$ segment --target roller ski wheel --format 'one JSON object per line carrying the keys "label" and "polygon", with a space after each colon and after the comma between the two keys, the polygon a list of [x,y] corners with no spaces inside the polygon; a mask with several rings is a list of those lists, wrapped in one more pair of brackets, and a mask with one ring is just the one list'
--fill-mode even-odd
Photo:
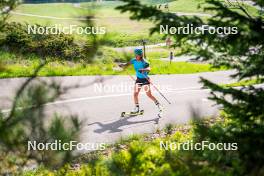
{"label": "roller ski wheel", "polygon": [[164,108],[162,105],[159,105],[159,108],[158,117],[162,118],[161,117],[163,116]]}
{"label": "roller ski wheel", "polygon": [[159,112],[158,115],[159,118],[162,118],[163,116],[163,112]]}

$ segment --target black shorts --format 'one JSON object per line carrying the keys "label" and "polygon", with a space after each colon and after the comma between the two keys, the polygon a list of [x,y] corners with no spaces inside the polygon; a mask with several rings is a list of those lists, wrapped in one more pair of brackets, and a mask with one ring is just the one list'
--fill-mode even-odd
{"label": "black shorts", "polygon": [[148,85],[151,83],[147,80],[149,79],[143,78],[137,78],[135,84],[140,85],[138,86]]}

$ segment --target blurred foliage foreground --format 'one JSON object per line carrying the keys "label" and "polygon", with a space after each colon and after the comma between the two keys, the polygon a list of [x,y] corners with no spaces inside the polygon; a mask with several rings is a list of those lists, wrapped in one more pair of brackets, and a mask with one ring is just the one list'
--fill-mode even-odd
{"label": "blurred foliage foreground", "polygon": [[53,142],[60,139],[63,143],[67,143],[71,141],[78,141],[81,124],[75,116],[65,117],[56,114],[49,116],[45,115],[45,104],[49,102],[53,101],[66,91],[66,88],[61,88],[56,82],[44,82],[32,76],[33,77],[27,79],[19,89],[16,94],[11,106],[10,110],[0,113],[0,175],[18,174],[22,172],[23,168],[34,165],[42,164],[47,167],[54,168],[61,166],[66,162],[70,161],[72,157],[72,151],[57,151],[45,150],[41,151],[35,150],[28,150],[28,141],[39,143],[44,143]]}
{"label": "blurred foliage foreground", "polygon": [[[179,141],[191,138],[195,141],[209,141],[213,143],[237,143],[239,150],[229,151],[204,150],[200,151],[182,151],[160,150],[158,139],[148,142],[138,139],[131,142],[122,150],[110,152],[109,156],[88,159],[81,169],[70,172],[67,166],[53,173],[57,175],[179,175],[251,175],[255,176],[264,175],[264,110],[264,91],[262,87],[249,86],[240,88],[223,87],[202,78],[203,85],[211,90],[211,99],[221,106],[226,115],[226,121],[211,125],[206,123],[196,123],[193,130],[188,134],[175,134],[162,140],[174,140]],[[45,103],[54,100],[62,91],[56,83],[51,83],[47,86],[29,86],[29,82],[36,77],[32,76],[19,90],[14,100],[11,110],[6,114],[0,114],[0,148],[1,156],[0,171],[2,175],[13,173],[12,169],[17,170],[19,174],[26,163],[31,159],[47,167],[58,168],[70,160],[71,152],[28,152],[25,147],[25,141],[33,140],[44,142],[59,139],[66,141],[77,138],[80,125],[76,117],[66,121],[56,116],[46,124],[43,117]],[[238,26],[239,32],[234,35],[194,35],[173,35],[177,47],[185,46],[186,52],[197,55],[214,62],[215,66],[225,66],[235,69],[237,73],[232,76],[240,80],[253,78],[260,79],[264,76],[264,28],[263,15],[251,16],[243,6],[238,5],[236,11],[216,0],[206,0],[212,5],[205,10],[214,11],[215,15],[207,20],[208,26]],[[145,5],[135,0],[124,0],[125,3],[117,8],[123,12],[131,12],[131,18],[135,20],[150,19],[157,25],[151,32],[159,32],[159,25],[180,26],[188,24],[199,26],[205,22],[197,17],[178,16],[177,14],[165,13],[149,5]],[[47,169],[39,170],[26,175],[52,175]],[[9,3],[10,10],[14,5],[13,1],[4,1],[0,7],[4,7]],[[264,4],[263,0],[253,0],[258,6],[263,8]],[[1,20],[4,21],[9,10],[2,14]]]}
{"label": "blurred foliage foreground", "polygon": [[113,145],[107,147],[106,151],[100,152],[93,152],[82,156],[77,159],[75,159],[73,163],[77,163],[78,167],[74,168],[69,165],[65,165],[65,166],[56,171],[50,171],[41,166],[37,170],[25,172],[24,175],[28,176],[37,175],[57,175],[78,176],[76,175],[88,176],[93,175],[108,176],[142,175],[171,176],[180,175],[178,176],[191,175],[215,175],[219,176],[234,175],[241,175],[244,168],[241,161],[238,156],[238,152],[229,148],[229,150],[211,150],[205,147],[205,150],[184,150],[177,148],[170,147],[166,148],[166,143],[168,147],[172,143],[176,144],[189,143],[201,143],[202,139],[200,135],[201,129],[211,128],[213,130],[217,130],[224,125],[224,126],[228,126],[229,122],[223,118],[219,118],[215,119],[207,119],[198,123],[193,123],[193,125],[183,125],[179,126],[167,125],[164,130],[158,130],[153,134],[139,136],[135,135],[127,139],[124,139]]}
{"label": "blurred foliage foreground", "polygon": [[[62,88],[58,83],[52,81],[46,82],[36,77],[37,73],[47,64],[45,57],[50,54],[64,54],[60,51],[64,51],[69,46],[78,47],[71,42],[71,39],[65,41],[59,37],[55,38],[51,36],[41,36],[45,38],[35,38],[32,36],[28,36],[23,28],[21,24],[10,24],[6,23],[9,13],[18,5],[18,1],[14,0],[9,0],[0,2],[0,46],[13,48],[12,53],[16,50],[22,50],[22,52],[35,52],[41,56],[41,63],[35,68],[30,77],[26,79],[18,89],[7,109],[4,111],[0,110],[0,175],[20,175],[24,168],[28,166],[43,164],[47,167],[54,168],[62,166],[66,162],[70,161],[73,156],[72,151],[53,151],[49,150],[41,151],[28,150],[28,141],[35,141],[38,143],[44,143],[53,142],[60,139],[64,144],[70,141],[78,141],[81,123],[75,116],[65,117],[56,114],[48,116],[45,112],[45,104],[53,101],[68,90],[71,87],[66,87]],[[5,65],[0,63],[0,72],[5,69]],[[97,44],[89,48],[96,52]],[[51,52],[54,48],[57,52]],[[4,103],[9,103],[6,99]],[[94,53],[90,52],[91,56]]]}

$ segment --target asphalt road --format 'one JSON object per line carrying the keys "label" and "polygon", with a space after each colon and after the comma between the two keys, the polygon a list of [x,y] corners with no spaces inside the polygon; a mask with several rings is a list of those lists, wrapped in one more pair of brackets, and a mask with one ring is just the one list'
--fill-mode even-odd
{"label": "asphalt road", "polygon": [[[200,75],[216,83],[229,83],[234,81],[228,77],[234,71],[221,71],[217,72],[179,75],[159,75],[151,76],[154,83],[161,88],[163,93],[172,103],[171,105],[167,104],[161,96],[156,92],[153,93],[161,102],[164,106],[165,110],[162,118],[157,117],[158,111],[155,105],[147,97],[143,91],[140,97],[140,105],[145,111],[144,115],[135,117],[125,118],[120,118],[121,111],[129,111],[134,108],[131,89],[134,83],[128,76],[87,76],[57,77],[49,78],[43,77],[38,79],[48,81],[54,80],[59,83],[64,87],[79,85],[71,89],[57,100],[45,105],[46,111],[46,115],[50,116],[56,112],[60,114],[67,115],[73,114],[78,115],[81,120],[85,120],[81,138],[81,142],[100,142],[111,143],[123,137],[140,133],[151,133],[169,123],[188,123],[192,118],[192,113],[194,109],[202,116],[216,116],[219,108],[206,98],[209,96],[209,90],[200,88],[202,86],[199,82]],[[25,78],[15,78],[11,79],[0,79],[0,107],[4,113],[8,113],[14,93],[25,80]]]}

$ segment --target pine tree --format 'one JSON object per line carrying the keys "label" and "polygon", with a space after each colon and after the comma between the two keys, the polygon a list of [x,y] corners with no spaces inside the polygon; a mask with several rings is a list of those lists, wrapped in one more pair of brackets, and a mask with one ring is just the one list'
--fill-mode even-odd
{"label": "pine tree", "polygon": [[[151,6],[145,5],[136,0],[122,0],[126,3],[118,7],[121,12],[132,12],[131,19],[136,20],[149,20],[155,23],[155,27],[151,28],[151,33],[160,32],[160,26],[168,26],[168,28],[191,25],[194,27],[200,27],[205,24],[211,27],[237,27],[237,33],[220,35],[207,33],[203,34],[173,34],[175,35],[165,34],[164,37],[170,36],[174,38],[175,43],[175,47],[180,47],[184,53],[195,54],[200,58],[211,62],[215,67],[224,66],[237,71],[232,77],[238,80],[255,79],[259,82],[263,82],[264,68],[264,25],[262,13],[253,14],[249,13],[246,6],[241,1],[225,3],[217,0],[206,0],[207,5],[201,4],[200,6],[205,12],[209,12],[214,15],[206,20],[193,16],[181,16],[171,13],[165,13]],[[211,89],[211,99],[223,107],[223,111],[227,114],[229,121],[227,125],[215,128],[211,128],[204,126],[198,127],[199,135],[202,139],[208,139],[214,142],[238,142],[238,154],[242,170],[237,170],[236,175],[243,175],[247,174],[258,175],[263,175],[264,151],[264,91],[262,87],[256,86],[251,86],[239,88],[227,88],[223,87],[201,77],[201,82],[207,87]],[[264,1],[260,0],[254,0],[256,9],[262,9],[264,5]],[[227,166],[219,160],[218,164],[226,168]],[[229,166],[233,164],[230,161]]]}

